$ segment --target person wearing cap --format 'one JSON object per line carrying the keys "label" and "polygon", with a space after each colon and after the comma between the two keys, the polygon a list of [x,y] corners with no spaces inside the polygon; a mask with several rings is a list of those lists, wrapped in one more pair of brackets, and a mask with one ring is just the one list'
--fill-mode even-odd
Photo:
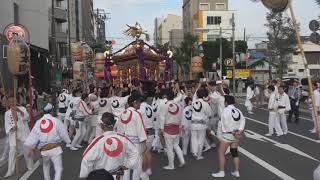
{"label": "person wearing cap", "polygon": [[136,168],[137,164],[139,161],[139,153],[137,148],[133,142],[125,135],[114,131],[115,126],[116,122],[114,115],[110,113],[106,112],[102,116],[99,122],[101,127],[104,132],[103,134],[95,138],[84,152],[82,158],[80,173],[80,178],[86,178],[92,172],[100,169],[104,169],[110,173],[116,171],[120,168],[124,170]]}
{"label": "person wearing cap", "polygon": [[291,109],[289,112],[289,115],[287,120],[288,122],[292,122],[292,116],[294,113],[295,117],[295,123],[298,123],[299,121],[299,107],[301,95],[302,94],[301,90],[299,86],[299,82],[298,80],[294,80],[293,86],[289,88],[289,90],[288,95],[290,99]]}
{"label": "person wearing cap", "polygon": [[225,176],[225,153],[228,148],[230,148],[230,152],[233,159],[234,166],[235,170],[230,174],[235,177],[240,177],[239,168],[240,170],[240,162],[238,152],[239,141],[240,141],[242,135],[241,135],[244,130],[245,126],[245,118],[240,110],[234,106],[235,102],[235,98],[229,95],[225,95],[225,108],[222,113],[221,120],[222,136],[219,138],[220,142],[218,151],[219,167],[219,173],[213,173],[212,176],[221,178]]}
{"label": "person wearing cap", "polygon": [[[139,155],[137,168],[133,169],[133,171],[132,180],[139,180],[142,172],[142,162],[144,154],[147,152],[147,144],[146,146],[147,136],[146,131],[142,114],[138,111],[140,109],[140,105],[142,100],[141,94],[135,93],[128,98],[128,103],[129,107],[121,113],[120,118],[117,122],[116,127],[116,131],[121,133],[125,135],[135,144],[138,149]],[[124,179],[129,180],[130,178],[130,171],[125,171]]]}
{"label": "person wearing cap", "polygon": [[[29,122],[29,115],[26,108],[22,106],[15,106],[14,103],[14,99],[15,98],[12,97],[8,98],[8,103],[9,109],[5,114],[5,130],[6,134],[8,137],[9,146],[9,150],[8,169],[6,174],[5,177],[9,177],[13,175],[14,174],[16,159],[16,153],[21,154],[23,153],[26,161],[27,168],[28,170],[32,170],[33,166],[33,162],[31,158],[29,158],[26,154],[25,148],[23,145],[25,141],[27,136],[29,135],[30,131],[28,124]],[[16,146],[18,146],[18,151],[20,152],[16,152]]]}
{"label": "person wearing cap", "polygon": [[54,166],[55,173],[54,180],[60,180],[62,177],[63,166],[62,159],[62,150],[61,143],[63,142],[69,144],[71,141],[68,135],[68,132],[64,125],[60,120],[56,118],[51,115],[53,107],[49,102],[43,109],[44,115],[37,121],[28,137],[25,142],[25,146],[28,147],[28,156],[32,157],[34,153],[34,149],[38,148],[42,157],[43,167],[44,180],[51,180],[50,169],[50,163],[52,162]]}

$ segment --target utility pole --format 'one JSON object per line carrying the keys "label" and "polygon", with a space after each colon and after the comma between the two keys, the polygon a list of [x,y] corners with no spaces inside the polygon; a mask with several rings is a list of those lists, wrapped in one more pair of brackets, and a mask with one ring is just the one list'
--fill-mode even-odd
{"label": "utility pole", "polygon": [[68,63],[66,64],[71,63],[71,25],[70,18],[71,20],[70,15],[70,0],[67,0],[67,6],[68,18],[67,16],[68,20]]}
{"label": "utility pole", "polygon": [[219,61],[220,69],[220,73],[219,76],[221,80],[222,78],[222,70],[223,60],[221,59],[223,59],[222,55],[223,57],[222,52],[223,54],[222,43],[222,28],[220,25],[220,34],[219,32],[220,36],[220,54]]}
{"label": "utility pole", "polygon": [[[59,65],[55,62],[57,62],[56,43],[56,39],[55,24],[55,10],[54,12],[55,6],[55,0],[51,0],[51,44],[51,54],[52,62],[54,65],[54,67],[52,69],[52,83],[51,83],[53,86],[52,103],[56,108],[56,93],[57,89],[56,85],[57,85],[55,78],[55,76],[57,69],[57,65]],[[52,111],[55,112],[57,111]]]}
{"label": "utility pole", "polygon": [[236,61],[235,60],[235,21],[234,12],[232,15],[232,44],[233,52],[232,50],[233,54],[233,72],[232,70],[233,78],[233,95],[235,96],[236,87],[235,82],[236,84],[236,76],[235,72],[236,74],[235,65]]}

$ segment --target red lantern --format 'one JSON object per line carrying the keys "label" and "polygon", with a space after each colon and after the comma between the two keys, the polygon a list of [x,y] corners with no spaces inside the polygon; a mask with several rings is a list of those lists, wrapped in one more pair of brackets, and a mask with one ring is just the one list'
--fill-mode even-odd
{"label": "red lantern", "polygon": [[95,77],[98,79],[104,78],[104,72],[103,71],[101,72],[95,72]]}
{"label": "red lantern", "polygon": [[118,70],[117,65],[113,65],[112,67],[111,65],[111,76],[116,77],[118,74]]}
{"label": "red lantern", "polygon": [[96,53],[95,60],[95,67],[96,69],[94,70],[99,71],[103,71],[104,69],[104,64],[105,58],[103,53]]}
{"label": "red lantern", "polygon": [[72,59],[76,60],[77,61],[82,61],[83,50],[80,42],[76,42],[78,43],[72,43],[71,46],[71,55]]}

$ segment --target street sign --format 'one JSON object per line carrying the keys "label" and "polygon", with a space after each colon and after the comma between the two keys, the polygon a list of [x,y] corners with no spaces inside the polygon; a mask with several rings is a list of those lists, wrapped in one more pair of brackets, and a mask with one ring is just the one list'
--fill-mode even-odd
{"label": "street sign", "polygon": [[233,59],[226,59],[225,61],[225,65],[229,67],[232,67],[233,65]]}
{"label": "street sign", "polygon": [[313,32],[310,36],[310,41],[316,44],[318,44],[320,41],[320,37],[319,33],[315,32]]}
{"label": "street sign", "polygon": [[319,30],[320,26],[320,23],[316,20],[312,20],[311,22],[310,20],[309,26],[310,30],[314,32]]}
{"label": "street sign", "polygon": [[[236,72],[236,78],[246,78],[250,77],[251,73],[251,70],[249,69],[237,69]],[[227,77],[228,79],[232,79],[233,75],[232,77],[232,70],[227,70]]]}

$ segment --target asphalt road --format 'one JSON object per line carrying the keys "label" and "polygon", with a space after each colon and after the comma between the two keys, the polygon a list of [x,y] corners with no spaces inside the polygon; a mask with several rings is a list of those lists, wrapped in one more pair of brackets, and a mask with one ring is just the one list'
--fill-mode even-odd
{"label": "asphalt road", "polygon": [[[313,180],[313,170],[319,165],[320,153],[320,144],[316,142],[314,135],[307,131],[313,127],[310,113],[302,113],[299,124],[288,123],[290,133],[280,137],[268,137],[264,136],[268,131],[267,125],[268,121],[268,112],[263,109],[255,109],[253,115],[248,115],[243,105],[238,105],[247,118],[246,125],[246,137],[242,140],[240,149],[241,167],[241,178],[238,179],[247,180],[276,180],[281,179],[290,180],[294,179],[299,180]],[[187,166],[183,168],[172,171],[163,170],[162,167],[166,165],[167,161],[166,157],[162,154],[153,154],[154,159],[153,164],[153,175],[149,178],[152,180],[175,180],[179,179],[190,180],[200,180],[213,179],[210,173],[218,171],[217,150],[213,149],[204,154],[205,160],[196,161],[191,157],[186,157]],[[65,149],[63,156],[63,166],[64,164],[63,180],[78,180],[82,151],[74,152]],[[43,180],[42,169],[41,165],[26,179],[33,180]],[[227,156],[226,175],[224,179],[228,180],[237,179],[229,176],[232,169],[232,160],[230,156]],[[5,166],[1,168],[0,175],[5,171]],[[9,179],[18,180],[16,176]]]}

